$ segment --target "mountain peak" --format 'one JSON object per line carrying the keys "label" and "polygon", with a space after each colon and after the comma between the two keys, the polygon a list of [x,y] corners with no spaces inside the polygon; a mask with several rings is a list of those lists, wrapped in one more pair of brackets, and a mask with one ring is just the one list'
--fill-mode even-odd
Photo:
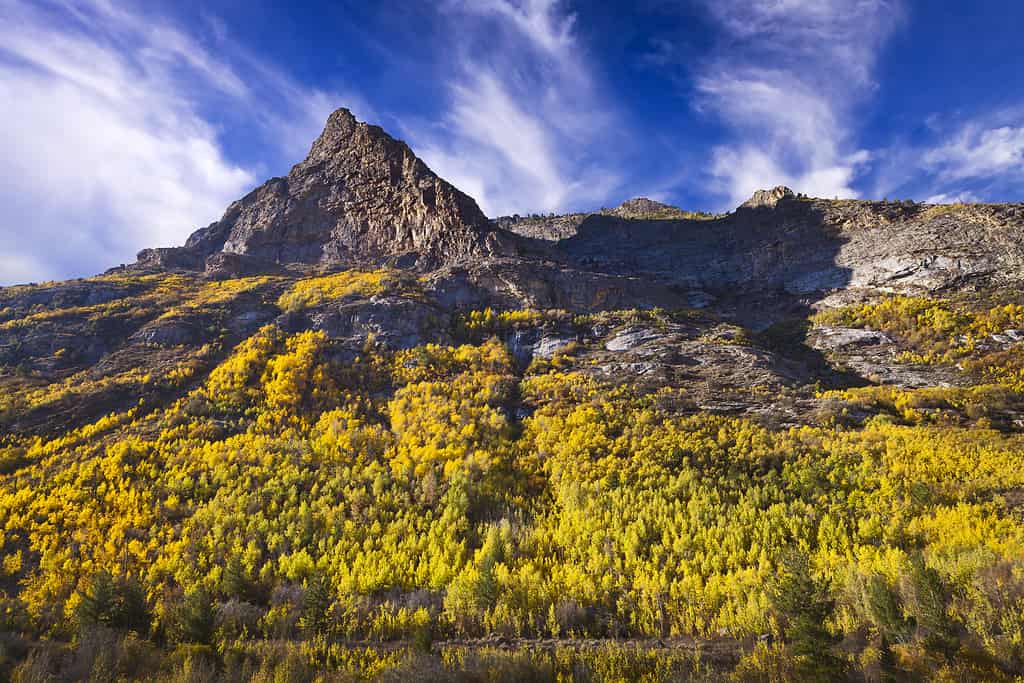
{"label": "mountain peak", "polygon": [[684,216],[685,212],[680,208],[644,197],[636,197],[623,202],[617,207],[606,211],[605,213],[623,218],[672,218]]}
{"label": "mountain peak", "polygon": [[780,185],[770,189],[761,189],[754,192],[752,196],[739,207],[744,209],[775,208],[778,203],[785,199],[790,199],[796,196],[794,192],[788,187]]}
{"label": "mountain peak", "polygon": [[325,130],[333,126],[342,125],[352,125],[358,123],[358,122],[354,114],[347,107],[339,107],[330,114],[325,125]]}
{"label": "mountain peak", "polygon": [[332,264],[379,264],[395,262],[426,268],[452,262],[485,249],[490,225],[474,200],[432,172],[403,141],[396,140],[379,127],[358,121],[348,109],[340,108],[333,112],[304,160],[294,166],[286,177],[273,178],[229,206],[221,220],[195,232],[182,248],[144,250],[138,257],[143,264],[198,269],[204,268],[209,257],[222,253],[234,256],[214,259],[217,264],[232,263],[234,268],[261,268],[261,264],[315,263]]}
{"label": "mountain peak", "polygon": [[302,163],[321,160],[336,155],[344,148],[364,146],[370,143],[375,143],[415,156],[405,143],[392,137],[382,127],[359,121],[349,109],[342,107],[331,113],[325,123],[323,130],[313,143],[307,157]]}
{"label": "mountain peak", "polygon": [[338,146],[352,139],[359,126],[369,127],[366,123],[359,122],[348,108],[339,108],[330,114],[320,134],[314,142],[307,157],[322,156]]}

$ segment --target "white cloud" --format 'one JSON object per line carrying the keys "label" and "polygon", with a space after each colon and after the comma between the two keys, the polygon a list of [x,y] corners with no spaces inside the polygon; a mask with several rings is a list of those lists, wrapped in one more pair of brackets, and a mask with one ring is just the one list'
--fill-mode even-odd
{"label": "white cloud", "polygon": [[873,87],[871,76],[878,51],[900,18],[900,6],[886,0],[706,0],[707,10],[724,32],[713,55],[697,69],[695,81],[699,108],[720,118],[736,140],[713,149],[711,170],[720,191],[734,207],[757,189],[786,183],[801,192],[821,196],[857,196],[853,182],[871,154],[854,146],[851,121],[854,107]]}
{"label": "white cloud", "polygon": [[994,176],[999,174],[1010,173],[1019,176],[1024,172],[1024,127],[1005,125],[986,126],[983,122],[972,121],[964,125],[950,140],[927,151],[922,158],[925,168],[936,171],[941,181],[953,181]]}
{"label": "white cloud", "polygon": [[924,200],[924,203],[933,204],[971,203],[975,203],[983,201],[977,196],[970,192],[955,193],[957,194],[944,193],[940,193],[930,196]]}
{"label": "white cloud", "polygon": [[550,0],[466,0],[447,3],[446,16],[466,44],[456,55],[447,111],[440,126],[411,126],[406,129],[415,149],[435,171],[472,195],[489,215],[539,210],[552,212],[602,200],[618,182],[618,177],[595,157],[596,141],[609,133],[610,120],[592,82],[582,49],[573,33],[575,17]]}
{"label": "white cloud", "polygon": [[[0,228],[14,248],[9,251],[45,267],[36,279],[100,270],[133,259],[135,251],[144,246],[177,244],[200,223],[208,222],[254,181],[249,173],[222,158],[210,128],[186,110],[164,109],[155,121],[148,108],[166,99],[138,101],[137,97],[158,96],[145,89],[117,99],[53,75],[0,69],[0,97],[5,125],[0,133],[0,144],[5,150],[0,171],[8,180],[0,192],[7,207]],[[10,283],[15,275],[4,271],[0,278]]]}
{"label": "white cloud", "polygon": [[903,10],[898,0],[707,0],[706,7],[728,34],[730,51],[741,50],[746,57],[761,55],[770,58],[772,64],[783,64],[793,72],[803,67],[804,73],[798,75],[828,91],[841,91],[852,87],[872,86],[872,73],[878,50],[885,42],[902,17]]}
{"label": "white cloud", "polygon": [[0,144],[5,152],[0,158],[0,200],[5,207],[0,236],[6,246],[0,262],[0,284],[90,274],[132,259],[140,247],[180,245],[193,229],[217,219],[227,205],[263,178],[263,169],[248,168],[224,156],[217,126],[204,116],[203,104],[223,105],[266,134],[271,164],[299,160],[339,97],[306,89],[231,43],[219,43],[214,50],[161,17],[147,15],[104,0],[80,0],[62,4],[8,2],[0,31]]}
{"label": "white cloud", "polygon": [[517,3],[509,0],[454,0],[449,6],[459,10],[484,15],[491,14],[504,18],[513,24],[533,43],[548,53],[566,58],[576,45],[571,31],[576,17],[571,14],[559,14],[558,3],[551,0],[521,0]]}
{"label": "white cloud", "polygon": [[1018,201],[1024,185],[1024,107],[1017,106],[989,111],[966,119],[936,114],[929,118],[927,139],[914,143],[898,141],[878,153],[881,162],[874,191],[878,196],[900,195],[923,197],[930,203],[997,201]]}

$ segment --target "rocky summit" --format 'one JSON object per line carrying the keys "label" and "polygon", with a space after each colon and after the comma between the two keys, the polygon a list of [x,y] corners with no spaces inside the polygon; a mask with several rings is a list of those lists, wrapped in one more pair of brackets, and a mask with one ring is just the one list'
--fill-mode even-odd
{"label": "rocky summit", "polygon": [[[285,177],[271,179],[229,207],[221,220],[195,232],[182,247],[144,249],[134,270],[201,272],[213,277],[301,270],[302,265],[329,269],[388,266],[424,272],[467,272],[478,302],[520,307],[595,310],[610,307],[672,306],[688,299],[734,299],[766,296],[816,298],[854,287],[905,293],[946,291],[970,284],[1008,284],[1019,280],[1024,259],[1021,205],[971,205],[935,206],[906,202],[812,199],[784,187],[758,191],[735,211],[724,215],[693,213],[644,198],[631,199],[616,208],[580,214],[487,219],[472,199],[436,175],[403,143],[341,109],[333,114],[307,157]],[[568,281],[589,282],[590,302]],[[500,274],[527,268],[532,276],[506,278]]]}
{"label": "rocky summit", "polygon": [[381,128],[357,121],[347,109],[334,111],[306,158],[282,178],[273,178],[229,206],[221,220],[195,232],[183,247],[148,249],[139,254],[139,263],[158,267],[209,270],[216,273],[267,270],[275,264],[319,263],[336,265],[397,264],[422,268],[435,267],[475,253],[488,253],[489,223],[473,200],[436,175],[403,143],[387,135]]}
{"label": "rocky summit", "polygon": [[[340,108],[302,162],[230,205],[220,220],[195,231],[183,245],[143,249],[135,263],[84,279],[0,288],[0,678],[63,680],[249,680],[313,680],[314,671],[348,671],[354,676],[316,680],[557,680],[630,680],[1011,680],[1024,666],[1024,205],[821,199],[780,187],[760,191],[727,214],[690,211],[644,197],[578,214],[486,217],[474,200],[432,172],[406,145]],[[472,678],[447,678],[454,661],[475,671]],[[601,678],[598,672],[637,671],[635,678]]]}

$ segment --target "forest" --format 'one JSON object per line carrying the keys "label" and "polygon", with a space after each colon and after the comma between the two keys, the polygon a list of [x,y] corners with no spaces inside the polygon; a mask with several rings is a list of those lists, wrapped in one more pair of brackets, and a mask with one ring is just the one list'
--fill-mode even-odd
{"label": "forest", "polygon": [[[987,352],[978,340],[1024,320],[1024,307],[1002,301],[971,309],[948,301],[894,297],[821,313],[817,321],[887,331],[915,348],[906,363],[958,363],[981,379],[974,387],[915,390],[876,386],[819,392],[842,406],[871,406],[873,417],[781,427],[745,417],[673,410],[685,387],[645,389],[601,381],[568,349],[524,368],[515,362],[501,332],[556,314],[536,311],[474,311],[452,324],[460,343],[389,350],[369,338],[358,355],[344,354],[323,331],[288,332],[273,323],[230,347],[202,346],[160,376],[139,372],[101,380],[143,387],[146,398],[89,423],[43,436],[0,436],[0,672],[15,681],[644,680],[1018,680],[1024,673],[1024,437],[985,418],[991,403],[1013,401],[1024,388],[1024,364],[1013,354]],[[154,305],[173,317],[267,287],[270,278],[231,279],[170,300],[168,292],[183,285],[171,276],[140,280],[134,297],[103,305],[97,315],[133,315],[132,306]],[[349,273],[290,284],[275,302],[282,311],[298,311],[328,299],[400,288],[415,297],[416,283],[385,272]],[[28,384],[0,400],[4,420],[81,391],[85,377],[42,386]],[[928,406],[945,402],[967,407],[971,420],[955,424],[929,419]],[[0,325],[22,325],[62,315],[58,310],[12,316]]]}

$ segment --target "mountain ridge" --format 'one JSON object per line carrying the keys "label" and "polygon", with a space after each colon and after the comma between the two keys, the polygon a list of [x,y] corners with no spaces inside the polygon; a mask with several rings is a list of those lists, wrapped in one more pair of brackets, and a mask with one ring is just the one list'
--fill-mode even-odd
{"label": "mountain ridge", "polygon": [[[589,213],[488,220],[471,199],[432,173],[406,145],[341,109],[333,114],[307,156],[286,177],[271,179],[230,206],[221,220],[194,232],[182,247],[143,250],[137,263],[89,280],[0,290],[0,365],[23,369],[31,380],[8,375],[12,388],[61,380],[78,371],[101,378],[161,359],[139,361],[148,344],[170,359],[207,344],[242,340],[265,323],[293,333],[320,331],[353,356],[370,341],[383,348],[401,349],[454,342],[463,317],[477,311],[556,311],[585,316],[628,310],[697,311],[706,333],[719,340],[712,321],[731,326],[744,340],[840,307],[892,297],[951,297],[983,303],[1024,280],[1024,204],[929,205],[906,202],[813,199],[782,187],[760,191],[730,214],[689,213],[642,197]],[[844,381],[841,366],[900,385],[960,382],[957,373],[931,368],[910,371],[885,354],[860,357],[857,345],[833,347],[855,333],[818,331],[813,327],[785,349],[731,349],[725,357],[714,344],[686,345],[704,370],[686,372],[687,354],[657,352],[660,362],[637,361],[625,376],[658,368],[659,382],[671,384],[683,373],[703,378],[698,405],[711,406],[713,392],[743,383],[733,364],[771,385],[801,386],[819,376],[826,385]],[[535,328],[505,329],[505,339],[524,366],[567,343],[599,343],[610,331],[578,329],[556,317]],[[95,402],[64,406],[73,424],[125,399],[98,384]],[[51,409],[41,407],[13,421],[27,434],[39,430]],[[144,313],[121,314],[134,296],[169,309],[140,307]],[[763,400],[743,400],[740,412],[773,412]],[[785,420],[803,421],[817,401],[810,400]],[[308,281],[314,283],[311,295],[285,297]],[[619,367],[594,357],[603,373]],[[669,342],[655,335],[652,352]],[[197,304],[188,306],[181,296],[196,297]],[[364,279],[391,284],[361,286]],[[176,283],[162,295],[163,281]]]}
{"label": "mountain ridge", "polygon": [[[340,109],[332,114],[307,157],[282,178],[273,178],[231,205],[221,220],[194,232],[183,246],[142,250],[136,267],[207,271],[216,278],[275,271],[283,267],[330,268],[389,265],[425,272],[451,267],[468,268],[482,279],[495,278],[493,271],[507,269],[510,260],[534,264],[538,273],[578,272],[604,276],[649,279],[653,287],[688,291],[687,298],[741,291],[779,291],[794,297],[852,286],[911,291],[939,291],[970,279],[1018,280],[1024,260],[1024,241],[1020,227],[1024,209],[1019,205],[948,205],[944,207],[912,203],[807,198],[783,187],[759,191],[729,214],[692,213],[644,198],[632,199],[615,208],[575,214],[487,219],[472,199],[430,171],[406,144]],[[522,305],[560,305],[558,295],[546,300],[522,301]],[[662,298],[640,299],[635,305],[655,305]]]}

